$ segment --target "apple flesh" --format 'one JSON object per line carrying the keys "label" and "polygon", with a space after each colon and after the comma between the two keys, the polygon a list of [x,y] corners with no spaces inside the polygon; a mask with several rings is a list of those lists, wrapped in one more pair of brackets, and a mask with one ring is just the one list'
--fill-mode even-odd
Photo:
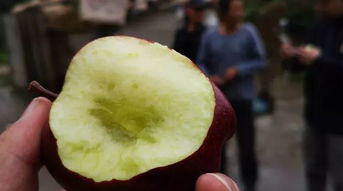
{"label": "apple flesh", "polygon": [[190,60],[176,52],[162,45],[130,37],[114,36],[99,39],[90,43],[78,52],[71,62],[62,91],[54,103],[50,113],[49,128],[45,128],[42,135],[42,156],[45,164],[52,175],[65,189],[74,191],[113,190],[117,191],[126,190],[176,190],[181,191],[194,190],[196,180],[201,174],[219,171],[222,147],[226,140],[234,134],[235,116],[232,108],[222,94]]}

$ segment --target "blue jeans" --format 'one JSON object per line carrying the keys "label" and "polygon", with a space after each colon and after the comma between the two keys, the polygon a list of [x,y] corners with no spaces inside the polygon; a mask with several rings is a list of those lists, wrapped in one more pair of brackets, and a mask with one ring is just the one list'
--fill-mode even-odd
{"label": "blue jeans", "polygon": [[328,177],[332,180],[334,189],[336,191],[343,191],[343,136],[330,134],[319,132],[309,127],[305,130],[304,137],[304,157],[307,186],[307,191],[325,191],[326,187],[327,177]]}

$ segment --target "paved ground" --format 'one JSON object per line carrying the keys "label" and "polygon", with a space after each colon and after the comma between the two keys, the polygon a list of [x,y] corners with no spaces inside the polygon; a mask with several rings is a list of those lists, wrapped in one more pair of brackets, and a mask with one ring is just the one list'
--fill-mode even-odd
{"label": "paved ground", "polygon": [[[276,110],[273,115],[261,117],[256,120],[257,128],[258,155],[260,163],[260,175],[259,190],[264,191],[300,191],[304,190],[304,185],[301,155],[301,133],[303,125],[301,117],[303,99],[302,101],[301,88],[297,83],[283,80],[281,76],[279,79],[275,81],[272,90],[277,99],[276,104]],[[173,38],[173,32],[177,26],[177,22],[174,17],[174,13],[164,12],[143,17],[123,28],[119,33],[122,34],[131,35],[163,43],[170,46]],[[24,90],[18,90],[9,85],[7,78],[0,75],[0,127],[4,127],[18,117],[30,99]],[[40,191],[56,191],[61,189],[50,176],[44,167],[40,173]],[[230,169],[230,175],[239,181],[237,174],[237,167],[235,147],[235,140],[231,140],[229,151],[229,156],[231,164]]]}

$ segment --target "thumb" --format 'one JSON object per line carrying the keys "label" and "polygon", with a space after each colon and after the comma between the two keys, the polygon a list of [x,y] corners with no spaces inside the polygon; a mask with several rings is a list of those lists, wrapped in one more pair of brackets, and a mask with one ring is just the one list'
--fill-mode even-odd
{"label": "thumb", "polygon": [[39,151],[40,139],[41,131],[46,124],[47,126],[49,111],[51,106],[51,102],[45,98],[40,97],[34,99],[26,109],[19,120],[12,125],[1,135],[0,140],[5,148],[0,146],[2,152],[6,151],[9,154],[16,155],[16,157],[31,165],[36,163],[39,157]]}
{"label": "thumb", "polygon": [[199,177],[196,183],[196,191],[239,191],[239,189],[236,183],[230,178],[222,174],[218,173],[207,173],[209,174],[205,174]]}
{"label": "thumb", "polygon": [[[41,132],[44,126],[47,125],[49,112],[51,106],[51,102],[44,98],[37,98],[32,101],[19,120],[16,122],[0,135],[0,162],[1,166],[0,175],[0,190],[31,190],[32,186],[37,181],[35,180],[40,166],[39,156],[40,149],[40,140]],[[3,188],[5,185],[8,187]]]}

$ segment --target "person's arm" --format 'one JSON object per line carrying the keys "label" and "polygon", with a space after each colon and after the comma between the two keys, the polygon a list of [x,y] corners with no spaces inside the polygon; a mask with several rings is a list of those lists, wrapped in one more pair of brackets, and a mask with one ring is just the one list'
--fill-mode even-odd
{"label": "person's arm", "polygon": [[[314,27],[307,31],[306,36],[303,38],[305,39],[304,44],[308,46],[304,47],[296,47],[291,44],[282,44],[280,50],[281,56],[283,59],[284,69],[291,72],[302,72],[307,70],[319,57],[321,53],[319,49],[314,47],[319,47],[320,45],[320,41],[322,38],[322,28],[327,28],[323,25],[318,23],[318,25]],[[309,46],[311,47],[312,51],[309,51],[308,45]]]}
{"label": "person's arm", "polygon": [[[334,46],[334,40],[327,42],[324,37],[328,33],[324,32],[327,27],[324,23],[311,30],[312,31],[308,34],[307,45],[306,47],[299,48],[298,57],[300,63],[305,66],[314,66],[319,67],[322,72],[327,72],[325,71],[333,72],[331,71],[338,72],[343,72],[342,58],[340,55],[339,50],[335,50],[329,54],[324,50],[322,45],[325,43],[327,45]],[[337,35],[336,39],[338,40],[339,38]]]}
{"label": "person's arm", "polygon": [[[309,31],[307,35],[306,43],[308,48],[304,47],[300,48],[299,54],[299,61],[302,65],[309,66],[315,65],[320,67],[325,70],[327,69],[332,70],[336,70],[341,71],[343,70],[342,59],[339,55],[339,50],[335,50],[329,54],[325,53],[327,52],[323,50],[323,44],[334,46],[334,40],[328,42],[324,36],[328,35],[326,31],[329,26],[325,22],[320,23]],[[334,37],[337,41],[340,38],[337,36]],[[338,33],[341,37],[342,37],[342,34]]]}
{"label": "person's arm", "polygon": [[197,56],[197,60],[196,62],[198,66],[209,78],[212,82],[219,86],[223,85],[225,82],[225,81],[222,76],[212,75],[210,74],[209,65],[211,61],[211,56],[209,48],[210,37],[209,36],[210,32],[208,31],[204,33],[204,34],[201,41],[199,51]]}
{"label": "person's arm", "polygon": [[251,40],[249,46],[250,46],[248,50],[249,50],[250,58],[236,66],[235,67],[238,76],[243,77],[249,75],[250,75],[263,68],[266,66],[266,55],[263,43],[257,31],[257,29],[251,25],[250,26],[249,24],[248,29],[250,33]]}

